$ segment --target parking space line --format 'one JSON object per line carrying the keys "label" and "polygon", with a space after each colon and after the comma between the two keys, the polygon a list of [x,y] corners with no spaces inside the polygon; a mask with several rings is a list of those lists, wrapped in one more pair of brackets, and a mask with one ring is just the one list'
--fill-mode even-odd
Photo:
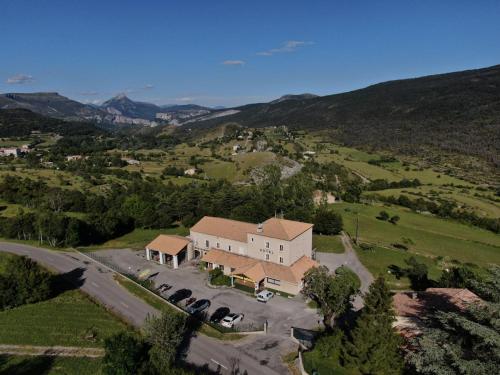
{"label": "parking space line", "polygon": [[220,366],[226,370],[227,370],[229,369],[214,359],[211,358],[211,361],[218,365],[219,366]]}

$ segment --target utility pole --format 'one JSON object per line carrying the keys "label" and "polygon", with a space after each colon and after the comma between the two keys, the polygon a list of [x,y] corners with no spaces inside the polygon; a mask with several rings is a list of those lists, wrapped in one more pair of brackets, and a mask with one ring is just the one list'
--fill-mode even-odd
{"label": "utility pole", "polygon": [[357,246],[358,244],[359,227],[359,214],[360,213],[356,212],[356,229],[355,242]]}

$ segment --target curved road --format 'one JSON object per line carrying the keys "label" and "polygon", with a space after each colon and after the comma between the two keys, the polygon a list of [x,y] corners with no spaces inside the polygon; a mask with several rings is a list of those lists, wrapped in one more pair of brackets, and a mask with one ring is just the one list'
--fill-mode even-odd
{"label": "curved road", "polygon": [[[0,242],[0,251],[26,256],[55,271],[64,274],[81,289],[111,310],[139,328],[143,323],[148,314],[156,315],[160,313],[143,301],[128,292],[113,279],[113,273],[107,269],[76,252],[53,251],[36,247],[14,243]],[[259,359],[253,358],[234,347],[230,345],[201,335],[198,335],[191,340],[187,357],[188,362],[201,366],[206,365],[213,370],[218,370],[222,373],[230,373],[231,363],[239,362],[240,374],[246,370],[249,375],[275,375],[280,374],[269,367],[262,364]]]}

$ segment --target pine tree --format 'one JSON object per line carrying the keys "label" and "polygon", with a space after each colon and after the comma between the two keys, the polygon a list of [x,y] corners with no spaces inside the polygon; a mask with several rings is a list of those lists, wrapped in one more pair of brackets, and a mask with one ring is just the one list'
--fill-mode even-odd
{"label": "pine tree", "polygon": [[403,357],[400,349],[401,339],[392,326],[395,317],[392,307],[392,295],[383,278],[379,277],[370,287],[369,291],[364,297],[365,306],[356,321],[355,326],[345,343],[342,357],[344,362],[344,366],[362,374],[401,374],[403,365]]}

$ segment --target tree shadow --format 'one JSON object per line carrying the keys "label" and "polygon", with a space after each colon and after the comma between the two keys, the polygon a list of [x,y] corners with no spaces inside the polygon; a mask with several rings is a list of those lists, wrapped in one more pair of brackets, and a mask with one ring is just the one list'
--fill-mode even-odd
{"label": "tree shadow", "polygon": [[206,318],[206,313],[204,312],[195,316],[189,314],[186,319],[186,330],[181,344],[179,347],[177,355],[177,366],[188,371],[199,374],[204,374],[213,375],[220,374],[221,368],[216,371],[209,369],[209,364],[205,364],[201,366],[195,365],[186,361],[187,356],[192,338],[197,336],[199,329],[201,328],[203,319]]}
{"label": "tree shadow", "polygon": [[86,279],[82,277],[86,269],[81,267],[77,267],[77,268],[65,273],[54,275],[51,282],[52,284],[52,289],[54,297],[59,295],[67,291],[78,289],[84,284],[85,280]]}
{"label": "tree shadow", "polygon": [[[36,356],[20,359],[22,360],[15,360],[17,356],[4,355],[0,355],[0,375],[41,375],[48,374],[52,367],[54,361],[54,357],[44,356]],[[9,359],[14,358],[9,365]]]}

